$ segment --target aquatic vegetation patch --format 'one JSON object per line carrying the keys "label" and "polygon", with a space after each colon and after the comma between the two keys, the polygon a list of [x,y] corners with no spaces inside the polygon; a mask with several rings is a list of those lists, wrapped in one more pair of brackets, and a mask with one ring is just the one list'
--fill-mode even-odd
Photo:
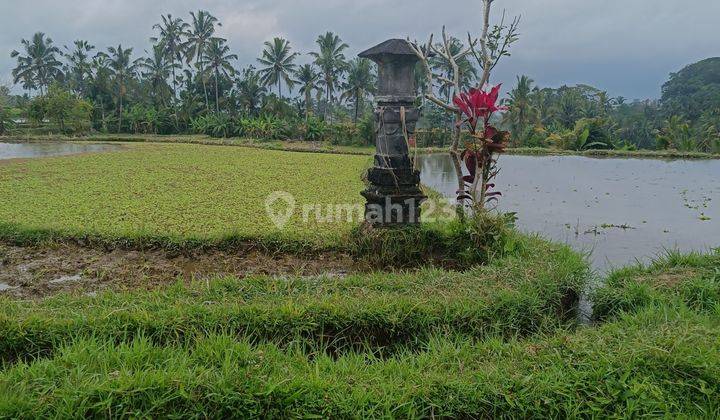
{"label": "aquatic vegetation patch", "polygon": [[[370,163],[367,157],[284,152],[243,148],[181,144],[148,145],[134,144],[119,152],[10,162],[0,164],[0,235],[2,239],[17,243],[29,242],[50,238],[74,238],[86,243],[101,242],[134,245],[193,247],[205,244],[230,244],[234,242],[253,241],[264,243],[269,247],[295,243],[298,249],[338,245],[355,224],[340,219],[327,223],[316,218],[303,219],[300,209],[305,204],[336,205],[363,204],[358,192],[362,189],[361,174]],[[274,224],[266,209],[266,198],[275,191],[283,191],[292,195],[296,209],[281,228]]]}

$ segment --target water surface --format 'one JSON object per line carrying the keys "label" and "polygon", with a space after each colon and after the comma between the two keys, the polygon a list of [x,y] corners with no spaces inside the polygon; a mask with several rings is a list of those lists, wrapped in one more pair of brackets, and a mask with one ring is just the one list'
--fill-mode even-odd
{"label": "water surface", "polygon": [[[502,169],[497,179],[497,189],[503,193],[499,206],[500,210],[518,212],[518,228],[528,232],[537,232],[550,239],[566,243],[577,250],[590,253],[594,268],[603,271],[641,261],[647,261],[669,249],[684,251],[705,251],[720,246],[720,160],[674,160],[595,158],[568,156],[515,156],[507,155],[500,158],[499,165]],[[457,185],[451,157],[444,154],[420,156],[422,182],[449,197],[454,197]]]}
{"label": "water surface", "polygon": [[0,142],[0,160],[19,158],[32,158],[68,155],[92,152],[101,152],[121,149],[122,145],[112,144],[86,143],[50,142],[24,143],[4,143]]}

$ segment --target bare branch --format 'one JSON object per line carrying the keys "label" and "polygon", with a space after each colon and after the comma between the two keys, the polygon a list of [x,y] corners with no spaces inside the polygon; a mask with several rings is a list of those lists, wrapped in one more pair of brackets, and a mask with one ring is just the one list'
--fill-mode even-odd
{"label": "bare branch", "polygon": [[449,39],[447,35],[445,26],[443,26],[442,33],[444,49],[445,49],[446,56],[451,66],[453,75],[453,92],[452,94],[453,98],[459,94],[460,88],[460,74],[459,67],[456,60],[454,58],[451,50],[450,43]]}
{"label": "bare branch", "polygon": [[483,0],[484,7],[483,20],[483,28],[482,33],[478,41],[481,47],[479,51],[473,43],[472,36],[468,32],[468,40],[470,44],[471,52],[483,72],[479,82],[479,87],[482,87],[490,81],[490,75],[499,62],[502,57],[509,55],[509,48],[511,44],[517,41],[518,37],[517,33],[520,21],[520,17],[515,17],[510,25],[506,27],[505,23],[506,15],[504,10],[499,25],[495,25],[490,31],[490,16],[491,6],[494,0]]}
{"label": "bare branch", "polygon": [[434,50],[433,45],[434,34],[431,34],[428,42],[424,49],[418,46],[417,42],[413,43],[408,40],[410,47],[419,59],[424,69],[426,76],[426,83],[425,92],[423,92],[425,98],[436,105],[450,112],[455,113],[459,112],[458,108],[439,99],[433,93],[433,82],[434,78],[429,60],[430,53]]}

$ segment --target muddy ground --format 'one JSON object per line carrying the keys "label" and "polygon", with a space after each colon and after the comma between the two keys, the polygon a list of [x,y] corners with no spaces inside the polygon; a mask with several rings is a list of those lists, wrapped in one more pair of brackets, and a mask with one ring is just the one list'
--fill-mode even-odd
{"label": "muddy ground", "polygon": [[264,275],[281,276],[287,275],[308,276],[324,275],[343,276],[350,272],[363,271],[349,256],[340,254],[320,255],[305,257],[293,255],[270,255],[255,251],[232,253],[220,251],[199,252],[183,255],[169,254],[163,250],[137,251],[117,249],[110,251],[67,244],[38,247],[19,247],[0,244],[0,294],[22,299],[42,298],[64,292],[91,295],[103,290],[149,289],[181,281],[187,282],[225,275],[241,277],[252,275]]}

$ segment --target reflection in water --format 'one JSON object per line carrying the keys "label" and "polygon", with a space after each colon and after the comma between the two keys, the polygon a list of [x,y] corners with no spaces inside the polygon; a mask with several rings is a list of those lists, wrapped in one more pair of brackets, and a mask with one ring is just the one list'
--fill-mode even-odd
{"label": "reflection in water", "polygon": [[[594,267],[602,271],[650,259],[669,249],[706,251],[720,245],[720,160],[695,161],[679,160],[670,161],[643,159],[603,159],[569,156],[505,156],[500,157],[501,172],[497,179],[497,190],[503,193],[500,203],[500,210],[518,212],[520,230],[539,233],[552,240],[563,242],[582,252],[590,252]],[[449,155],[435,154],[420,157],[422,183],[449,197],[454,197],[457,186],[453,165]]]}
{"label": "reflection in water", "polygon": [[122,145],[110,144],[76,143],[54,142],[44,142],[42,143],[0,143],[0,160],[18,158],[33,158],[51,156],[57,156],[91,152],[98,152],[116,150],[120,149]]}

